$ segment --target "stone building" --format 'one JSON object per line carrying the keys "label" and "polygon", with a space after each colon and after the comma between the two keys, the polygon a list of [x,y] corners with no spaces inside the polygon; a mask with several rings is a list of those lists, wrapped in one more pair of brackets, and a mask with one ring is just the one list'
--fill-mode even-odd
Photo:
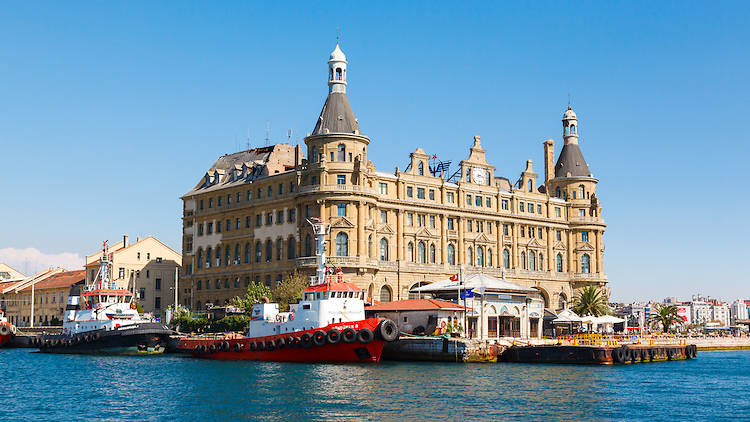
{"label": "stone building", "polygon": [[[164,320],[167,307],[174,303],[175,269],[179,267],[182,261],[181,255],[151,235],[142,239],[138,238],[131,244],[128,235],[124,235],[122,240],[109,246],[109,251],[112,255],[112,279],[118,286],[135,292],[139,304],[143,307],[144,311]],[[97,276],[103,251],[100,250],[86,257],[86,283],[90,283]],[[180,283],[179,289],[184,288],[184,283]]]}
{"label": "stone building", "polygon": [[70,288],[76,284],[83,284],[85,276],[83,270],[67,271],[58,268],[43,271],[33,276],[11,283],[0,284],[0,307],[10,322],[20,327],[35,326],[45,326],[50,325],[53,319],[57,319],[61,324]]}
{"label": "stone building", "polygon": [[546,308],[562,309],[580,286],[595,285],[607,290],[603,262],[605,225],[596,193],[597,179],[592,175],[579,147],[578,117],[569,106],[562,119],[564,145],[556,162],[553,139],[543,141],[544,175],[540,178],[529,159],[515,182],[496,174],[496,168],[487,160],[480,136],[475,136],[467,157],[452,176],[443,167],[437,172],[428,152],[418,147],[410,154],[408,167],[390,172],[378,171],[367,155],[371,140],[363,134],[347,98],[347,59],[337,44],[328,61],[328,96],[311,133],[303,139],[307,150],[282,144],[225,155],[217,160],[183,198],[183,266],[194,296],[180,300],[199,310],[209,303],[221,303],[243,292],[251,280],[273,286],[295,268],[312,274],[315,263],[312,231],[305,218],[320,217],[331,224],[328,246],[329,263],[342,268],[352,281],[366,290],[368,299],[384,302],[409,298],[411,288],[456,274],[462,264],[468,272],[482,272],[499,277],[504,269],[506,279],[520,285],[539,288]]}

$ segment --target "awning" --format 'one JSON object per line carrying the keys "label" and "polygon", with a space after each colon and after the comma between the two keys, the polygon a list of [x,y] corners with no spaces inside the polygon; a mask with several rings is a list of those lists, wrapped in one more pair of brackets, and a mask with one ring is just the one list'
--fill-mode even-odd
{"label": "awning", "polygon": [[473,289],[475,293],[481,294],[482,291],[495,292],[507,292],[528,294],[538,292],[535,288],[526,287],[501,279],[496,278],[482,273],[464,275],[463,285],[458,281],[454,281],[450,279],[441,280],[433,283],[412,289],[411,292],[457,292],[459,288],[463,289]]}
{"label": "awning", "polygon": [[563,323],[582,322],[582,318],[569,309],[564,309],[558,313],[558,317],[551,322],[555,323]]}

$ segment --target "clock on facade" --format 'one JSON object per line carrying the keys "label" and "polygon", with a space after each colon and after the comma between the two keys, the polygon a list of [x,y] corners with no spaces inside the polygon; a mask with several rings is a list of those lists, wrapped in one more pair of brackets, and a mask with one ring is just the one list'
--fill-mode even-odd
{"label": "clock on facade", "polygon": [[472,181],[477,184],[484,184],[486,181],[485,172],[483,169],[479,168],[474,168],[472,171]]}

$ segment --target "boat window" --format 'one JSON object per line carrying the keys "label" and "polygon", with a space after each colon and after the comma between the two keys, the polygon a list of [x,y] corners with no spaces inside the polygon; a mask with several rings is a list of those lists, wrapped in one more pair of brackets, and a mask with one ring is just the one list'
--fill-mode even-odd
{"label": "boat window", "polygon": [[318,300],[321,299],[321,294],[319,291],[317,294],[317,298]]}
{"label": "boat window", "polygon": [[311,309],[311,305],[309,304],[303,304],[303,309]]}
{"label": "boat window", "polygon": [[314,300],[314,293],[306,293],[305,296],[305,300]]}

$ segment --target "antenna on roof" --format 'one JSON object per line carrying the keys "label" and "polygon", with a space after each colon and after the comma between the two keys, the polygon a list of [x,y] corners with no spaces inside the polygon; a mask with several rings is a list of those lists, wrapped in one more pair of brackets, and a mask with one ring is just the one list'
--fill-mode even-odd
{"label": "antenna on roof", "polygon": [[291,144],[291,140],[293,133],[292,129],[288,129],[287,136],[288,134],[288,138],[287,143]]}
{"label": "antenna on roof", "polygon": [[572,94],[568,93],[568,107],[570,107],[571,103],[571,95]]}
{"label": "antenna on roof", "polygon": [[248,127],[247,132],[247,141],[246,139],[247,150],[251,149],[250,148],[250,130]]}
{"label": "antenna on roof", "polygon": [[266,125],[266,131],[265,144],[266,148],[269,144],[270,138],[270,122],[271,121],[267,120]]}

